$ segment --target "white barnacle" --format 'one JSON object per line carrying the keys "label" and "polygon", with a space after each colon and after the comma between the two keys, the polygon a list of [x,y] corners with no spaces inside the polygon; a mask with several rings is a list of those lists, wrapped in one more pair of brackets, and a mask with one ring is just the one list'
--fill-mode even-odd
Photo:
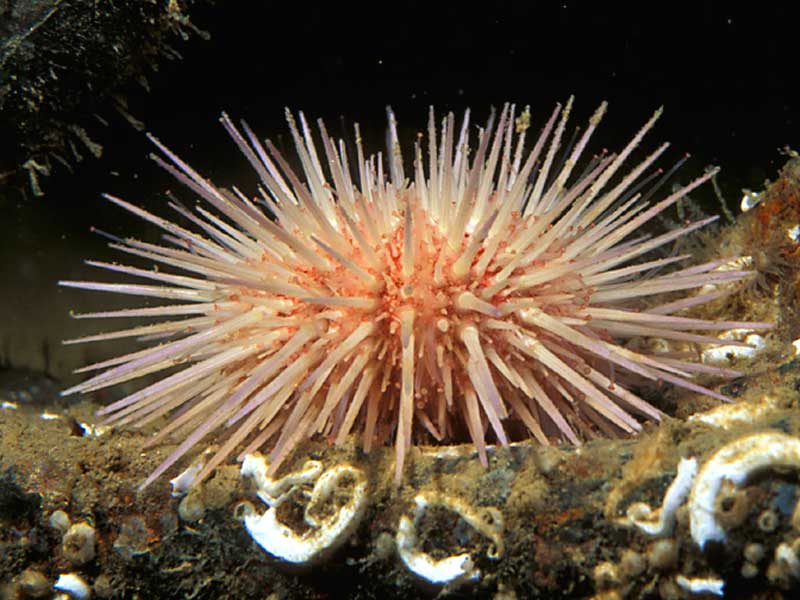
{"label": "white barnacle", "polygon": [[[753,357],[764,349],[765,345],[765,341],[764,337],[755,333],[751,330],[743,329],[733,329],[722,333],[719,337],[720,341],[729,340],[734,343],[725,344],[712,347],[703,350],[702,355],[702,362],[706,364],[722,365],[727,363],[731,358],[740,359],[748,359]],[[743,341],[745,345],[741,345]]]}
{"label": "white barnacle", "polygon": [[478,579],[481,571],[474,565],[470,552],[462,552],[438,559],[421,550],[416,527],[428,509],[438,506],[456,513],[479,533],[490,540],[492,544],[487,551],[487,556],[492,559],[499,559],[504,551],[502,514],[495,508],[474,508],[462,500],[434,492],[424,492],[415,496],[413,518],[404,515],[400,520],[396,537],[397,550],[402,561],[411,572],[425,582],[435,585],[450,585]]}
{"label": "white barnacle", "polygon": [[753,208],[762,200],[763,196],[763,192],[755,192],[748,190],[743,190],[743,195],[740,204],[740,208],[742,212],[747,212]]}
{"label": "white barnacle", "polygon": [[174,497],[179,497],[185,495],[193,485],[197,477],[206,465],[207,458],[212,453],[210,448],[194,459],[190,465],[176,477],[169,481],[173,488],[171,494]]}
{"label": "white barnacle", "polygon": [[726,429],[745,424],[754,422],[766,416],[782,406],[782,402],[776,396],[766,395],[756,402],[739,402],[732,404],[722,404],[705,411],[694,414],[688,417],[688,421],[698,421],[716,428]]}
{"label": "white barnacle", "polygon": [[59,576],[52,588],[58,591],[65,592],[71,598],[78,600],[87,600],[91,595],[91,589],[81,576],[75,573],[59,574]]}
{"label": "white barnacle", "polygon": [[172,497],[178,497],[186,494],[197,476],[204,467],[204,461],[195,461],[177,476],[169,481],[173,489],[171,493]]}
{"label": "white barnacle", "polygon": [[627,509],[627,518],[622,521],[623,524],[632,524],[649,536],[660,537],[670,535],[674,526],[675,518],[675,513],[688,495],[693,481],[697,472],[697,461],[693,458],[682,458],[678,465],[676,477],[670,485],[665,494],[660,508],[653,510],[645,503],[634,503]]}
{"label": "white barnacle", "polygon": [[714,577],[698,577],[688,578],[682,575],[678,575],[675,581],[680,587],[692,594],[711,594],[720,596],[724,596],[724,587],[725,583],[722,579]]}
{"label": "white barnacle", "polygon": [[796,579],[800,579],[800,559],[791,545],[784,542],[778,545],[775,551],[775,561],[785,566],[789,573]]}
{"label": "white barnacle", "polygon": [[[243,475],[252,475],[258,487],[258,495],[270,508],[263,514],[249,514],[244,516],[245,527],[253,539],[267,552],[287,562],[302,565],[312,564],[332,552],[348,539],[359,523],[367,503],[367,480],[361,470],[348,464],[340,464],[323,471],[318,461],[307,461],[302,470],[278,479],[267,477],[267,465],[265,459],[259,455],[248,455],[244,460],[241,471]],[[278,519],[278,507],[302,485],[314,482],[303,516],[307,529],[299,533]],[[348,480],[354,482],[345,503],[332,511],[322,508],[333,501],[337,491]]]}
{"label": "white barnacle", "polygon": [[[733,258],[723,262],[715,263],[717,265],[709,271],[712,274],[721,274],[739,271],[749,271],[753,268],[754,260],[753,255],[746,255]],[[729,289],[734,285],[728,281],[716,281],[710,278],[708,282],[700,288],[699,294],[715,293],[723,289]]]}
{"label": "white barnacle", "polygon": [[722,541],[726,538],[725,532],[715,516],[716,498],[725,481],[739,488],[754,474],[766,470],[782,468],[800,469],[800,439],[782,433],[766,432],[741,437],[723,446],[702,467],[692,488],[689,499],[690,530],[693,539],[702,550],[708,541]]}
{"label": "white barnacle", "polygon": [[90,562],[95,558],[96,552],[96,531],[94,527],[86,522],[82,521],[71,525],[64,534],[62,541],[62,552],[64,557],[72,564],[78,566],[84,565]]}
{"label": "white barnacle", "polygon": [[110,431],[110,427],[82,422],[79,422],[79,426],[83,432],[83,436],[96,438],[101,436],[105,434]]}

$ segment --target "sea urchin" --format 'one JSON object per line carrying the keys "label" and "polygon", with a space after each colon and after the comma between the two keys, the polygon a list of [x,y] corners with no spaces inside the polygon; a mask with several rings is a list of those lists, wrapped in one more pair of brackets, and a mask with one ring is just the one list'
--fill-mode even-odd
{"label": "sea urchin", "polygon": [[354,431],[362,436],[364,450],[394,437],[397,482],[413,439],[451,441],[470,437],[486,466],[486,439],[507,445],[509,423],[520,422],[540,444],[624,434],[640,430],[639,418],[659,419],[661,412],[619,383],[628,374],[676,385],[719,398],[724,396],[688,380],[697,372],[733,376],[732,370],[702,365],[675,354],[645,353],[620,344],[621,339],[641,336],[704,343],[719,340],[694,331],[762,327],[767,324],[711,321],[673,315],[719,294],[699,294],[640,310],[641,298],[743,278],[747,271],[715,271],[721,260],[666,273],[663,268],[688,257],[659,255],[638,263],[637,259],[714,220],[705,219],[653,237],[640,233],[642,226],[714,175],[710,171],[652,206],[638,191],[647,169],[668,146],[663,144],[623,176],[618,171],[660,114],[658,110],[619,154],[594,156],[576,176],[574,170],[607,106],[603,103],[567,149],[559,152],[572,103],[556,107],[530,152],[525,149],[528,116],[507,105],[477,132],[477,148],[472,156],[469,111],[458,129],[453,114],[446,115],[438,135],[432,108],[429,116],[426,160],[421,133],[415,148],[413,177],[406,177],[393,113],[389,110],[388,155],[365,158],[357,125],[354,157],[319,124],[322,154],[303,115],[286,114],[305,178],[298,176],[270,140],[263,145],[244,122],[239,130],[225,114],[220,121],[258,174],[262,185],[256,198],[214,186],[153,137],[166,159],[154,159],[204,201],[192,209],[171,198],[168,204],[187,221],[185,227],[108,194],[108,200],[165,230],[163,246],[132,239],[112,239],[112,248],[182,271],[185,275],[92,261],[91,265],[158,282],[154,285],[65,280],[61,285],[174,301],[163,305],[77,315],[81,318],[165,317],[169,320],[73,340],[82,342],[141,336],[158,344],[81,369],[101,372],[63,393],[89,392],[171,368],[163,378],[101,409],[107,423],[140,425],[171,415],[149,446],[173,435],[182,441],[142,485],[149,484],[215,429],[228,432],[200,479],[238,448],[242,455],[267,448],[273,472],[301,441],[318,433],[337,444]]}

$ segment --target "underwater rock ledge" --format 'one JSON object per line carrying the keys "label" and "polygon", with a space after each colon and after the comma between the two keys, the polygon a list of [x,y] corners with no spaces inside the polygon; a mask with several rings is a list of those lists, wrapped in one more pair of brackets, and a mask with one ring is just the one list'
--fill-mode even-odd
{"label": "underwater rock ledge", "polygon": [[[693,596],[691,590],[736,590],[730,597],[751,597],[757,591],[798,589],[800,537],[797,473],[800,469],[800,422],[795,400],[783,394],[783,403],[764,417],[727,429],[670,419],[635,439],[594,441],[580,448],[551,448],[523,442],[491,453],[489,471],[480,466],[471,447],[417,448],[413,454],[414,473],[399,491],[391,480],[393,453],[385,448],[366,457],[354,448],[330,448],[320,443],[307,443],[302,456],[283,471],[284,478],[306,473],[285,487],[289,497],[275,509],[275,519],[311,548],[320,538],[302,518],[313,500],[297,493],[316,478],[305,462],[319,461],[321,474],[344,465],[366,482],[362,512],[330,551],[296,557],[291,544],[276,540],[268,553],[249,535],[249,521],[267,511],[250,477],[241,477],[238,465],[229,465],[181,498],[173,497],[165,481],[139,494],[135,489],[159,457],[138,455],[139,434],[76,436],[65,419],[46,420],[23,410],[4,411],[0,466],[0,573],[4,598],[45,597],[59,577],[77,576],[96,598],[237,598],[325,598],[335,589],[338,598],[414,597],[452,590],[468,597],[515,597],[680,598]],[[346,482],[317,504],[318,521],[325,525],[357,495],[357,482]],[[709,511],[695,496],[714,474],[703,475],[703,466],[724,462],[730,469],[718,471]],[[701,548],[693,537],[696,522],[717,528]],[[680,457],[692,456],[699,467],[687,478]]]}

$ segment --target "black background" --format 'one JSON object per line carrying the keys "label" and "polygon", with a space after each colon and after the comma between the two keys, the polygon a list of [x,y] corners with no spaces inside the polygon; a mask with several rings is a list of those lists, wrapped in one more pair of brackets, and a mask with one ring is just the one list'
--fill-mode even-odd
{"label": "black background", "polygon": [[[618,149],[660,104],[665,106],[665,115],[647,140],[649,149],[664,139],[674,144],[664,166],[688,151],[694,156],[681,177],[686,179],[710,163],[722,166],[721,184],[730,204],[738,206],[741,187],[759,188],[785,162],[778,149],[786,145],[800,147],[797,86],[797,21],[785,2],[735,8],[726,3],[485,2],[472,7],[460,2],[424,2],[351,4],[340,2],[223,2],[192,11],[192,22],[212,35],[207,43],[194,35],[187,43],[176,38],[174,46],[185,57],[180,61],[166,61],[148,78],[149,92],[137,86],[126,91],[130,112],[165,142],[221,185],[240,184],[245,188],[256,181],[216,120],[222,110],[248,121],[261,136],[284,137],[283,109],[287,106],[324,119],[336,135],[358,120],[373,151],[382,148],[385,125],[385,106],[391,104],[400,119],[402,137],[408,142],[425,123],[427,107],[432,104],[441,112],[472,107],[476,122],[483,122],[491,107],[509,101],[532,106],[534,130],[539,128],[555,103],[576,94],[573,123],[582,125],[601,100],[609,100],[609,112],[589,149]],[[157,204],[156,193],[174,184],[146,159],[150,144],[110,108],[103,115],[110,127],[94,126],[90,134],[106,148],[102,160],[85,162],[73,178],[63,172],[47,180],[45,204],[66,202],[76,225],[82,225],[86,215],[110,220],[120,212],[99,206],[102,190],[123,194],[132,201]]]}

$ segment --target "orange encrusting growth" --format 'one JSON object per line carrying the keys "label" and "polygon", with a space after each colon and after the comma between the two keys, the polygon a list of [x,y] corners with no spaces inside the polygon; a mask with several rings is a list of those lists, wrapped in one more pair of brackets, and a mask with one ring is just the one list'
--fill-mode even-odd
{"label": "orange encrusting growth", "polygon": [[143,484],[151,483],[211,432],[225,428],[229,432],[199,478],[203,478],[237,449],[240,456],[267,448],[273,473],[302,440],[319,433],[336,444],[358,431],[365,450],[394,437],[398,483],[413,439],[456,440],[465,428],[485,466],[487,438],[508,444],[507,423],[516,419],[542,444],[624,434],[641,429],[636,416],[659,420],[660,412],[620,384],[621,372],[668,382],[719,398],[725,397],[688,380],[697,372],[733,376],[733,370],[693,363],[682,356],[647,354],[619,345],[619,339],[648,336],[702,343],[721,343],[715,336],[694,331],[769,327],[763,323],[703,321],[673,314],[719,295],[690,296],[641,312],[634,305],[641,297],[743,278],[747,271],[716,271],[722,260],[662,274],[656,273],[687,256],[634,260],[714,220],[709,218],[654,237],[639,234],[641,226],[712,176],[709,172],[652,206],[636,192],[635,183],[668,145],[664,144],[622,177],[616,173],[661,113],[655,114],[619,154],[596,157],[576,177],[572,173],[606,107],[602,104],[579,139],[561,158],[557,155],[573,101],[556,107],[530,152],[525,152],[527,114],[515,120],[515,106],[505,105],[497,120],[478,130],[477,149],[471,158],[469,112],[459,129],[450,113],[437,133],[433,110],[429,117],[426,161],[420,139],[416,146],[413,177],[406,178],[393,115],[390,110],[388,156],[365,157],[357,127],[355,169],[351,170],[345,144],[330,138],[320,120],[321,154],[303,115],[287,116],[304,174],[301,180],[270,141],[263,145],[244,123],[241,131],[223,114],[222,123],[262,179],[256,198],[213,186],[154,138],[167,160],[155,159],[207,203],[190,209],[172,200],[168,203],[190,223],[184,227],[109,195],[107,199],[165,230],[165,245],[127,239],[110,244],[119,250],[182,271],[183,275],[99,262],[95,266],[157,281],[156,285],[61,282],[69,286],[178,301],[168,305],[77,315],[81,318],[164,317],[172,320],[74,340],[80,342],[142,335],[158,344],[81,369],[101,372],[64,393],[90,392],[182,364],[180,369],[99,411],[108,423],[144,425],[169,414],[169,421],[147,445],[175,436],[181,443]]}

